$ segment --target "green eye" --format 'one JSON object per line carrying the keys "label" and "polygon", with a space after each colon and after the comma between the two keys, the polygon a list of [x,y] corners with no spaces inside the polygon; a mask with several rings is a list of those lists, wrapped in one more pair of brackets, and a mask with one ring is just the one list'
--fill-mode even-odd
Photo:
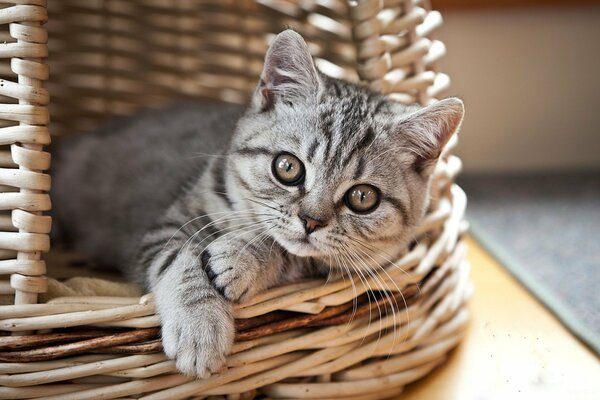
{"label": "green eye", "polygon": [[354,186],[347,191],[344,198],[346,206],[353,211],[357,213],[367,213],[375,209],[379,205],[380,199],[380,193],[378,189],[373,186],[365,184],[360,184],[355,186]]}
{"label": "green eye", "polygon": [[305,173],[305,169],[303,163],[294,155],[287,153],[281,153],[273,159],[272,170],[275,177],[283,184],[289,186],[296,186],[300,184],[304,181]]}

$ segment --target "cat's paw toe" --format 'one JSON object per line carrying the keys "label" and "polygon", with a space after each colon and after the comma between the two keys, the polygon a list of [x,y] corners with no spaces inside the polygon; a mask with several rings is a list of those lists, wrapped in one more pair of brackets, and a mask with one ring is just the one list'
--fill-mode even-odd
{"label": "cat's paw toe", "polygon": [[233,257],[221,256],[205,256],[203,261],[205,270],[214,288],[218,290],[227,300],[234,302],[241,302],[255,293],[252,275],[248,270],[237,267],[233,267],[241,262]]}
{"label": "cat's paw toe", "polygon": [[202,378],[207,378],[213,373],[219,372],[224,366],[226,358],[225,354],[216,352],[206,348],[210,344],[200,341],[195,343],[191,337],[191,341],[180,347],[176,357],[176,366],[179,371],[186,375]]}
{"label": "cat's paw toe", "polygon": [[192,315],[181,316],[177,319],[173,318],[163,318],[162,337],[164,352],[170,358],[175,359],[177,369],[185,375],[203,378],[207,377],[212,373],[218,372],[224,367],[227,354],[230,352],[234,336],[234,329],[233,320],[228,310],[223,306],[212,304],[207,304],[199,307]]}
{"label": "cat's paw toe", "polygon": [[177,328],[174,323],[165,322],[165,318],[163,321],[161,331],[161,338],[163,350],[167,357],[172,359],[176,358],[178,346],[180,334],[177,330]]}

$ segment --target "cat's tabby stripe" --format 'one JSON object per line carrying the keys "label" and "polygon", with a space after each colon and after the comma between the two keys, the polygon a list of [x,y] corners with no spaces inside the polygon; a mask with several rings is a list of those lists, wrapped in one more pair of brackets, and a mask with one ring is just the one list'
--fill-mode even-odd
{"label": "cat's tabby stripe", "polygon": [[172,249],[167,250],[165,255],[161,259],[157,259],[158,263],[160,260],[160,264],[159,264],[154,267],[159,269],[156,272],[156,279],[160,279],[163,274],[173,263],[173,262],[179,253],[179,249],[175,248],[170,248]]}
{"label": "cat's tabby stripe", "polygon": [[358,161],[357,166],[354,172],[353,177],[354,180],[357,180],[363,175],[365,167],[365,162],[364,157],[361,156]]}
{"label": "cat's tabby stripe", "polygon": [[269,155],[273,154],[273,150],[269,148],[265,147],[245,147],[243,148],[237,149],[234,153],[234,154],[242,156],[247,156],[249,157],[259,155]]}
{"label": "cat's tabby stripe", "polygon": [[307,160],[308,162],[312,162],[315,155],[316,148],[318,147],[319,143],[319,141],[315,138],[309,147],[307,151]]}
{"label": "cat's tabby stripe", "polygon": [[182,305],[186,307],[195,307],[204,302],[211,300],[220,300],[219,293],[215,292],[215,288],[213,288],[207,284],[198,283],[200,284],[191,284],[185,288],[185,290],[182,295]]}
{"label": "cat's tabby stripe", "polygon": [[250,184],[246,182],[246,180],[235,170],[233,176],[236,181],[241,187],[247,191],[252,192],[254,192],[254,190],[250,185]]}
{"label": "cat's tabby stripe", "polygon": [[212,170],[213,186],[213,192],[223,200],[229,207],[233,207],[233,202],[229,196],[225,182],[226,164],[228,160],[224,157],[219,158],[217,162],[213,164]]}
{"label": "cat's tabby stripe", "polygon": [[406,207],[402,201],[396,198],[390,196],[386,196],[383,200],[386,201],[392,205],[401,215],[404,223],[408,225],[410,225],[409,211],[408,211]]}
{"label": "cat's tabby stripe", "polygon": [[370,125],[366,130],[364,136],[353,146],[352,150],[348,153],[344,159],[341,164],[344,165],[348,165],[350,161],[354,158],[357,153],[363,151],[367,146],[371,144],[375,137],[375,133]]}

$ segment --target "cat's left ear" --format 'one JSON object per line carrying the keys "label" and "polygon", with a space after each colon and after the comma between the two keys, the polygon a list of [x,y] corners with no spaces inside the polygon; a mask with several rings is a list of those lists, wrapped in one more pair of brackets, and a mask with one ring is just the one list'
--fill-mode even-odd
{"label": "cat's left ear", "polygon": [[405,136],[412,151],[415,155],[415,159],[414,164],[416,171],[422,174],[429,174],[440,156],[443,149],[454,133],[458,132],[464,116],[464,105],[461,99],[455,98],[448,98],[436,102],[413,113],[404,118],[399,124],[398,128]]}
{"label": "cat's left ear", "polygon": [[320,85],[317,71],[307,45],[301,35],[289,28],[277,35],[271,44],[266,56],[260,82],[255,95],[255,100],[263,111],[271,110],[277,101],[285,101],[292,104],[298,101],[304,101],[316,98]]}

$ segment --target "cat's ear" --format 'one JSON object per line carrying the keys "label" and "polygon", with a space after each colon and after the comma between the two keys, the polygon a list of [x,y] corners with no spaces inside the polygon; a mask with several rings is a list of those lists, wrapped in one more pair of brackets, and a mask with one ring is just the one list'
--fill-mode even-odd
{"label": "cat's ear", "polygon": [[318,94],[320,84],[317,71],[307,45],[301,35],[292,30],[288,29],[277,35],[273,41],[266,55],[260,82],[255,95],[255,100],[263,111],[271,109],[277,101],[285,101],[292,104],[296,101],[300,101],[313,98]]}
{"label": "cat's ear", "polygon": [[417,172],[426,174],[431,172],[431,167],[434,166],[444,147],[447,143],[454,133],[458,132],[464,116],[464,105],[461,99],[455,98],[448,98],[436,102],[411,114],[404,118],[399,124],[399,129],[403,134],[407,138],[412,151],[415,155],[414,165]]}

